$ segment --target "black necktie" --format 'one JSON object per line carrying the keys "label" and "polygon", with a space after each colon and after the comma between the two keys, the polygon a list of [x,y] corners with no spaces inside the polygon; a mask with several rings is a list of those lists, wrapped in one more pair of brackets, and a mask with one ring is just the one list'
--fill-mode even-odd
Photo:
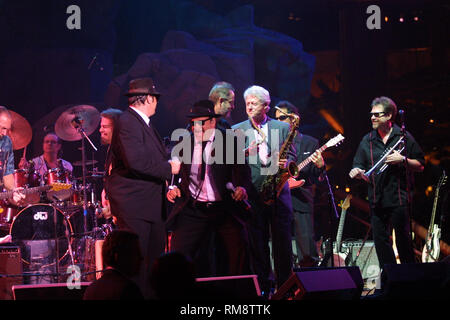
{"label": "black necktie", "polygon": [[206,167],[206,161],[204,159],[207,157],[205,156],[204,158],[204,152],[206,148],[206,146],[209,141],[202,141],[202,157],[200,173],[200,180],[203,181],[204,181],[205,177]]}

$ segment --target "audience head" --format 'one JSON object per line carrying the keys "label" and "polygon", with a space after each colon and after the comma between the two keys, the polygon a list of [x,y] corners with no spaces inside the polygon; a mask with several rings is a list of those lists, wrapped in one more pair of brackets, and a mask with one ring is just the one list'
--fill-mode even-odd
{"label": "audience head", "polygon": [[103,263],[105,267],[111,267],[119,271],[128,276],[133,276],[138,274],[142,260],[142,256],[138,236],[136,233],[126,230],[114,230],[106,236],[102,248],[102,253]]}
{"label": "audience head", "polygon": [[151,285],[159,299],[166,300],[175,300],[192,297],[195,286],[195,270],[193,262],[184,255],[178,252],[170,252],[162,255],[154,262],[151,272]]}

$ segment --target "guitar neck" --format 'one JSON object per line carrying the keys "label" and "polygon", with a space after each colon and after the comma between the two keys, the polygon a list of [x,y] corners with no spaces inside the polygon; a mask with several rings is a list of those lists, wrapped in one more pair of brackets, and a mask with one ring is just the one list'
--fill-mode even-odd
{"label": "guitar neck", "polygon": [[[301,162],[298,166],[299,171],[300,171],[309,164],[312,160],[312,155],[310,155],[310,156]],[[324,145],[318,149],[317,150],[321,152],[323,152],[326,148],[327,150],[327,146],[326,144]]]}
{"label": "guitar neck", "polygon": [[437,206],[438,199],[439,189],[437,189],[433,204],[432,215],[431,214],[430,224],[428,230],[429,234],[431,234],[433,232],[434,226],[435,215]]}
{"label": "guitar neck", "polygon": [[340,251],[342,236],[343,232],[344,220],[345,222],[346,209],[342,209],[339,224],[336,239],[336,248],[338,252]]}
{"label": "guitar neck", "polygon": [[[26,195],[32,194],[37,192],[47,190],[51,188],[51,186],[45,185],[47,186],[42,186],[30,188],[27,188],[20,190],[20,192]],[[10,190],[11,191],[8,191],[0,193],[0,200],[4,200],[12,198],[13,194],[14,191]]]}

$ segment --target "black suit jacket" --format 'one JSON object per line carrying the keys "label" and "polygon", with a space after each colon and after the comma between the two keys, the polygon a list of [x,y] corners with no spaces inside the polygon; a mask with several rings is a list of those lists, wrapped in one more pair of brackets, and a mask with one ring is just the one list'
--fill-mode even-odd
{"label": "black suit jacket", "polygon": [[[229,206],[237,213],[242,211],[242,208],[239,208],[237,203],[231,198],[230,191],[226,188],[226,184],[231,181],[235,187],[240,186],[245,188],[247,193],[251,186],[251,172],[249,166],[245,163],[237,164],[237,152],[243,152],[242,150],[238,151],[235,139],[233,144],[234,152],[234,157],[231,163],[227,164],[227,156],[226,131],[218,128],[216,134],[221,133],[223,137],[222,152],[223,158],[221,156],[220,158],[218,149],[214,150],[217,162],[211,164],[210,171],[212,176],[212,180],[215,184],[218,192],[221,196],[222,200],[227,201]],[[189,184],[190,180],[189,176],[191,171],[191,163],[183,163],[180,172],[179,177],[180,182],[178,186],[181,192],[181,197],[177,198],[167,222],[167,227],[170,229],[176,217],[188,203],[191,197],[189,189]],[[191,157],[193,154],[194,141],[192,134],[186,138],[191,140]],[[221,144],[216,144],[217,137],[212,147],[219,148]]]}
{"label": "black suit jacket", "polygon": [[142,219],[152,222],[166,218],[166,205],[165,201],[166,183],[171,177],[171,167],[168,161],[168,155],[160,137],[154,129],[148,126],[140,116],[133,109],[128,108],[120,117],[115,126],[110,150],[112,167],[111,173],[106,179],[106,189],[113,214],[133,219]]}
{"label": "black suit jacket", "polygon": [[[312,213],[313,211],[314,194],[312,185],[317,183],[318,177],[323,170],[318,168],[312,163],[310,163],[300,171],[297,180],[305,179],[305,183],[302,187],[291,190],[292,202],[294,211],[298,211],[304,213]],[[297,165],[314,153],[319,147],[318,140],[308,135],[298,132],[298,133],[294,140],[294,147],[296,151],[297,159]]]}

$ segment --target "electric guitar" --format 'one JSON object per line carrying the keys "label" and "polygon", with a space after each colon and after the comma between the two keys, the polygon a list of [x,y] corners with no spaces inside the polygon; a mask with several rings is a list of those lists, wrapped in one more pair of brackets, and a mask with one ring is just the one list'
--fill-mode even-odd
{"label": "electric guitar", "polygon": [[350,195],[347,195],[341,206],[341,213],[339,223],[333,255],[334,262],[334,266],[345,266],[346,264],[346,259],[348,256],[348,252],[342,252],[342,237],[347,210],[350,206],[350,201],[352,197],[352,195],[348,194]]}
{"label": "electric guitar", "polygon": [[[337,145],[342,142],[345,138],[340,134],[338,134],[338,135],[331,139],[324,145],[315,151],[319,150],[318,151],[322,152],[328,148]],[[298,180],[293,179],[292,177],[288,179],[288,184],[290,189],[292,189],[300,187],[304,185],[305,181],[304,179]],[[309,157],[304,160],[297,166],[299,172],[305,167],[312,161],[312,153]]]}
{"label": "electric guitar", "polygon": [[340,266],[346,266],[346,260],[348,256],[348,252],[342,252],[342,237],[343,231],[346,215],[347,210],[350,206],[350,201],[352,197],[349,193],[346,197],[341,206],[341,212],[338,229],[334,246],[333,247],[331,239],[327,239],[324,243],[323,248],[324,253],[324,257],[321,263],[321,267],[322,266],[327,263],[329,258],[332,256],[333,258],[333,267]]}
{"label": "electric guitar", "polygon": [[423,248],[422,255],[422,262],[435,262],[438,260],[440,253],[440,242],[441,230],[438,224],[435,223],[435,217],[436,211],[439,195],[439,191],[442,186],[446,183],[447,177],[445,171],[444,171],[436,187],[434,200],[430,224],[428,229],[426,238],[426,242]]}
{"label": "electric guitar", "polygon": [[[71,184],[61,183],[54,183],[51,185],[47,185],[29,188],[25,188],[17,191],[23,194],[28,195],[40,192],[52,190],[53,191],[67,190],[73,187],[72,186]],[[0,193],[0,201],[3,200],[11,199],[13,196],[13,192],[15,191],[10,190],[9,191],[5,191]]]}

